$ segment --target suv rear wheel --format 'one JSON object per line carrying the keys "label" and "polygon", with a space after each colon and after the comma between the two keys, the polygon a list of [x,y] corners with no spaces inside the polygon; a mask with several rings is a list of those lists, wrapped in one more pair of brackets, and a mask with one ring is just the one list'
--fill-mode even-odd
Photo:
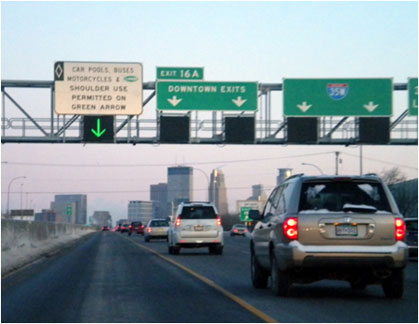
{"label": "suv rear wheel", "polygon": [[209,246],[209,253],[211,254],[222,255],[223,251],[223,246],[222,246],[219,244],[214,244],[216,245]]}
{"label": "suv rear wheel", "polygon": [[253,286],[260,289],[267,288],[269,274],[266,270],[262,268],[253,252],[251,254],[251,278]]}
{"label": "suv rear wheel", "polygon": [[402,269],[394,269],[389,277],[385,279],[383,279],[382,284],[385,296],[388,298],[397,298],[397,299],[402,297],[404,289],[404,273]]}
{"label": "suv rear wheel", "polygon": [[271,260],[271,271],[272,289],[275,295],[280,296],[287,296],[292,283],[291,279],[291,275],[289,270],[281,270],[278,268],[278,264],[274,253],[272,253]]}

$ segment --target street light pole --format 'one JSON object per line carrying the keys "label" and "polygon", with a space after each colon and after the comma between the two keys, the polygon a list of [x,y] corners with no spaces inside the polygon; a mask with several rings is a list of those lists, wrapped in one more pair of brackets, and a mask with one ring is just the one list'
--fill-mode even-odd
{"label": "street light pole", "polygon": [[320,169],[317,165],[309,163],[302,163],[302,165],[306,165],[311,166],[317,169],[322,176],[324,174],[321,168]]}
{"label": "street light pole", "polygon": [[9,217],[9,207],[10,193],[10,189],[11,185],[15,180],[20,179],[26,179],[26,176],[18,176],[20,177],[16,177],[12,179],[11,180],[9,183],[8,187],[7,202],[7,209],[6,214],[7,212],[7,217]]}

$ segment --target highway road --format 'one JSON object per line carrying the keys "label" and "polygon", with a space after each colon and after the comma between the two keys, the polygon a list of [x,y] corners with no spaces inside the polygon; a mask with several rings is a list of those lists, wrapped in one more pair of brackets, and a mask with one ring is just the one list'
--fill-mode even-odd
{"label": "highway road", "polygon": [[2,322],[182,322],[228,323],[251,322],[364,322],[397,323],[418,322],[418,271],[417,262],[410,262],[406,272],[406,285],[404,297],[400,300],[390,300],[385,298],[380,286],[370,286],[364,291],[352,291],[348,283],[336,281],[322,281],[308,285],[294,285],[288,298],[275,297],[269,289],[256,290],[251,286],[249,264],[249,239],[245,237],[225,237],[224,255],[209,255],[207,249],[197,249],[181,250],[180,255],[168,255],[166,242],[161,240],[145,243],[142,236],[136,235],[129,237],[125,234],[109,232],[99,232],[76,245],[54,256],[30,266],[2,279]]}

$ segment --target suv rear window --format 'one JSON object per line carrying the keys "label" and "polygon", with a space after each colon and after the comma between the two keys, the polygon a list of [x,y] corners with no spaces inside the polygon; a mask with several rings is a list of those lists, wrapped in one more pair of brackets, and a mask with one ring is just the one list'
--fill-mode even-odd
{"label": "suv rear window", "polygon": [[150,226],[153,227],[168,227],[169,225],[168,221],[160,220],[153,220],[155,221],[151,221]]}
{"label": "suv rear window", "polygon": [[299,207],[299,211],[318,210],[325,209],[331,211],[347,211],[360,212],[391,211],[387,198],[381,184],[377,182],[360,181],[325,181],[307,182],[302,185],[301,197]]}
{"label": "suv rear window", "polygon": [[209,206],[188,207],[185,206],[182,210],[181,219],[216,219],[217,215],[216,215],[213,207]]}
{"label": "suv rear window", "polygon": [[142,224],[142,222],[132,222],[131,225],[134,226],[141,226]]}

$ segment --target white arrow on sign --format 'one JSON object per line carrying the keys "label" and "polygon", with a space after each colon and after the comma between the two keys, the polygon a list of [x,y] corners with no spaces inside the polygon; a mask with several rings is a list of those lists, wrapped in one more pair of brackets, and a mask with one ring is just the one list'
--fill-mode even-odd
{"label": "white arrow on sign", "polygon": [[379,105],[378,104],[376,105],[375,106],[373,102],[369,102],[367,106],[365,103],[364,108],[366,108],[369,112],[373,112]]}
{"label": "white arrow on sign", "polygon": [[307,105],[307,102],[304,101],[302,104],[296,106],[303,112],[305,112],[309,109],[310,109],[312,105]]}
{"label": "white arrow on sign", "polygon": [[232,100],[236,106],[240,107],[248,100],[246,99],[242,99],[240,95],[237,99],[232,99]]}
{"label": "white arrow on sign", "polygon": [[175,106],[174,107],[178,105],[182,100],[183,99],[177,99],[176,95],[175,97],[174,95],[171,99],[167,99],[171,105]]}

